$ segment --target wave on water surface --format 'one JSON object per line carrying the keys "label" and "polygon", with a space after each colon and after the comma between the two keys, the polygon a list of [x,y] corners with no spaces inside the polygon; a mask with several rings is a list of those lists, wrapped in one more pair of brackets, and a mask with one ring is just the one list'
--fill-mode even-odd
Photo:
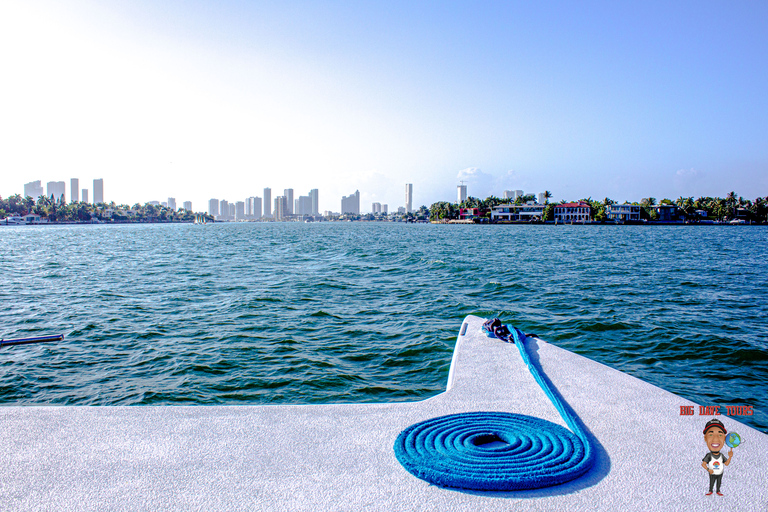
{"label": "wave on water surface", "polygon": [[0,230],[0,262],[3,338],[65,333],[64,342],[0,349],[0,404],[62,404],[107,405],[309,403],[407,401],[427,398],[444,390],[457,332],[465,315],[494,316],[552,342],[702,404],[752,405],[755,415],[739,419],[768,432],[768,296],[763,267],[768,258],[765,229],[736,227],[556,226],[421,226],[375,223],[258,223],[250,224],[7,227]]}

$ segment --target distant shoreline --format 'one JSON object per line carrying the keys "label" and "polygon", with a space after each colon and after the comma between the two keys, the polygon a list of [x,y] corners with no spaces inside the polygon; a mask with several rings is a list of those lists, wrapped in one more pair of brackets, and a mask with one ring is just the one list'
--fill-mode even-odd
{"label": "distant shoreline", "polygon": [[[510,225],[523,226],[660,226],[727,226],[731,227],[740,226],[768,226],[768,223],[736,223],[711,221],[713,222],[676,222],[658,221],[636,222],[557,222],[553,221],[539,222],[512,221],[490,222],[439,222],[409,221],[359,220],[342,221],[336,220],[312,221],[308,224],[332,224],[354,222],[352,223],[420,224],[463,226],[469,225],[482,226],[506,226]],[[146,225],[150,224],[175,225],[182,225],[195,224],[194,221],[152,221],[132,222],[128,221],[106,222],[73,222],[69,221],[61,222],[19,223],[5,223],[3,218],[0,222],[0,226],[101,226]],[[296,224],[306,223],[302,221],[210,221],[205,225],[212,224]]]}

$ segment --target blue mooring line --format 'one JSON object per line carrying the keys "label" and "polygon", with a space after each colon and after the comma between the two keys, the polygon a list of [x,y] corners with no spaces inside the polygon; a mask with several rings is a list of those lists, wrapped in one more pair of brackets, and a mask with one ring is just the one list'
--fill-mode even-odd
{"label": "blue mooring line", "polygon": [[413,475],[439,486],[484,491],[506,491],[543,488],[570,481],[586,473],[593,466],[594,448],[575,415],[559,398],[531,360],[524,346],[524,337],[513,327],[512,335],[524,361],[537,382],[552,402],[571,431],[549,421],[525,415],[501,412],[481,412],[454,414],[431,419],[412,425],[400,433],[394,445],[395,454],[399,462]]}

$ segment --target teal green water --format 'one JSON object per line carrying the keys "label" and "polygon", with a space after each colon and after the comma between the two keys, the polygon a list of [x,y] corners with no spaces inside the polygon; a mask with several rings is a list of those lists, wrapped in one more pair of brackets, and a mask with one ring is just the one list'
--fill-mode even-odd
{"label": "teal green water", "polygon": [[258,224],[3,227],[0,231],[0,329],[2,338],[65,333],[64,342],[0,348],[0,404],[146,405],[151,404],[238,404],[407,401],[430,397],[444,390],[456,335],[465,315],[495,316],[562,347],[591,358],[704,405],[752,405],[755,415],[738,418],[768,433],[768,297],[766,273],[768,229],[743,226],[465,226],[366,223]]}

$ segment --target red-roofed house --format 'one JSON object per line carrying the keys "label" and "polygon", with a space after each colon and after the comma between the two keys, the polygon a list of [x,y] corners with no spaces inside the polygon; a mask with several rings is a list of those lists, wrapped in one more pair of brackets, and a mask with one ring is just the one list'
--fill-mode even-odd
{"label": "red-roofed house", "polygon": [[590,205],[583,201],[576,202],[566,203],[556,205],[554,209],[554,215],[556,222],[591,222]]}

